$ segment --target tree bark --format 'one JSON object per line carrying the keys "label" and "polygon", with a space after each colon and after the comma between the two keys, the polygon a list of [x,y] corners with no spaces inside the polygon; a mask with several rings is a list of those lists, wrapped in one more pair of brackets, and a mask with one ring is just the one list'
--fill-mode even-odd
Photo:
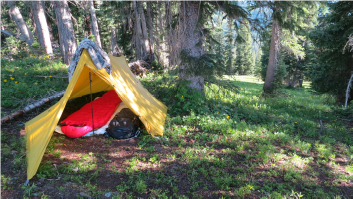
{"label": "tree bark", "polygon": [[156,51],[157,59],[160,64],[162,63],[161,56],[161,52],[160,37],[161,31],[159,27],[160,27],[160,23],[159,19],[160,15],[160,2],[157,2],[156,5],[156,9],[158,13],[159,17],[156,17],[156,24],[155,28],[156,27],[155,31],[156,37],[155,42],[156,40]]}
{"label": "tree bark", "polygon": [[[2,16],[5,4],[5,2],[4,1],[0,1],[0,13]],[[4,23],[1,17],[0,19],[0,29],[5,30],[5,29]]]}
{"label": "tree bark", "polygon": [[294,88],[296,86],[298,78],[298,69],[296,68],[293,74],[293,78],[290,84],[290,87]]}
{"label": "tree bark", "polygon": [[[181,12],[179,12],[181,27],[179,27],[178,38],[179,38],[177,47],[181,46],[180,51],[176,49],[179,55],[181,49],[188,50],[189,52],[189,56],[199,58],[205,53],[202,49],[202,45],[196,45],[200,42],[201,36],[201,30],[197,26],[199,12],[200,2],[193,2],[186,1],[182,2],[180,8]],[[186,80],[191,81],[188,86],[192,89],[196,89],[196,91],[204,93],[204,78],[201,76],[196,76],[193,74],[186,74],[185,71],[189,66],[185,65],[181,65],[180,68],[182,70],[179,74],[179,78]]]}
{"label": "tree bark", "polygon": [[269,93],[270,93],[273,91],[277,64],[277,59],[279,47],[279,28],[280,28],[277,20],[275,19],[273,19],[272,29],[271,36],[270,52],[268,65],[266,75],[265,82],[263,88],[264,92]]}
{"label": "tree bark", "polygon": [[91,31],[92,27],[91,29],[90,17],[91,16],[87,15],[85,17],[85,28],[87,31],[87,35],[91,35],[92,33]]}
{"label": "tree bark", "polygon": [[77,43],[74,30],[72,21],[71,20],[71,16],[69,8],[66,0],[62,0],[64,1],[55,1],[54,3],[54,7],[57,20],[58,24],[58,28],[60,45],[61,54],[63,58],[63,63],[68,64],[70,64],[72,58],[75,52],[77,47]]}
{"label": "tree bark", "polygon": [[116,28],[112,28],[111,31],[111,45],[112,55],[115,56],[121,56],[123,53],[122,49],[119,47],[117,43],[118,39],[118,30]]}
{"label": "tree bark", "polygon": [[96,39],[96,42],[98,46],[102,48],[102,46],[100,38],[98,24],[95,12],[95,7],[94,9],[93,1],[89,1],[90,12],[91,16],[91,23],[92,31]]}
{"label": "tree bark", "polygon": [[17,6],[16,6],[14,1],[8,1],[7,4],[10,9],[9,10],[9,14],[16,24],[18,28],[19,28],[21,33],[25,39],[29,46],[32,46],[34,40],[33,36],[31,32],[27,26]]}
{"label": "tree bark", "polygon": [[138,8],[138,10],[141,21],[142,32],[144,49],[144,57],[150,57],[150,48],[148,35],[148,31],[147,29],[145,16],[144,11],[143,2],[141,1],[139,1]]}
{"label": "tree bark", "polygon": [[156,19],[157,23],[158,21],[157,27],[158,27],[156,35],[157,35],[156,39],[157,37],[156,43],[158,39],[157,48],[157,54],[159,58],[159,62],[164,68],[166,67],[165,48],[165,35],[164,26],[165,28],[164,22],[166,22],[161,19],[163,19],[165,15],[162,11],[162,6],[163,8],[162,2],[158,1],[156,6],[157,8],[158,13],[158,17]]}
{"label": "tree bark", "polygon": [[1,30],[4,30],[5,28],[2,21],[0,19],[1,26]]}
{"label": "tree bark", "polygon": [[154,61],[154,39],[153,28],[153,24],[152,7],[152,3],[151,1],[147,1],[147,25],[149,33],[149,46],[151,57],[150,61]]}
{"label": "tree bark", "polygon": [[141,42],[143,39],[141,24],[141,20],[139,14],[137,6],[137,2],[135,1],[132,2],[132,3],[135,15],[135,24],[134,22],[135,30],[135,38],[136,54],[136,58],[137,60],[142,59],[142,58],[144,55],[143,53],[147,51],[143,48],[145,48],[145,45]]}
{"label": "tree bark", "polygon": [[[173,56],[173,44],[174,46],[173,37],[173,31],[171,25],[171,14],[172,16],[171,2],[167,1],[169,2],[164,2],[165,4],[165,25],[166,29],[165,34],[165,51],[168,52],[167,66],[169,67],[174,65],[173,59],[174,61],[175,56]],[[174,52],[177,54],[180,52]]]}
{"label": "tree bark", "polygon": [[31,8],[35,23],[39,41],[41,47],[46,49],[46,53],[52,55],[53,53],[53,51],[50,38],[49,30],[46,18],[44,12],[44,10],[42,6],[42,2],[40,1],[32,1],[31,4]]}

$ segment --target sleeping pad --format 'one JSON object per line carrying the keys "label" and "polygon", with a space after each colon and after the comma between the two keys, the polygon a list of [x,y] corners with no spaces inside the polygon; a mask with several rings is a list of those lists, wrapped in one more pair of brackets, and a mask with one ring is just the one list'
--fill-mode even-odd
{"label": "sleeping pad", "polygon": [[[61,128],[62,132],[67,136],[71,138],[75,138],[80,137],[88,133],[93,130],[92,117],[91,102],[82,107],[81,109],[75,112],[62,121],[60,122],[64,125]],[[94,128],[96,129],[101,127],[105,125],[111,117],[114,112],[119,104],[122,100],[119,97],[114,90],[110,90],[101,97],[93,101],[93,108]]]}

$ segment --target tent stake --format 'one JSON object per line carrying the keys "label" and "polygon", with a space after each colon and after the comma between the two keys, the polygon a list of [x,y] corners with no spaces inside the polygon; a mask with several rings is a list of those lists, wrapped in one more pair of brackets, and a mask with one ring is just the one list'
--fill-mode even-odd
{"label": "tent stake", "polygon": [[92,83],[91,76],[91,72],[89,68],[89,73],[90,87],[91,102],[92,117],[93,134],[95,134],[94,131],[94,126],[93,111],[93,105],[92,98],[92,94],[91,81]]}

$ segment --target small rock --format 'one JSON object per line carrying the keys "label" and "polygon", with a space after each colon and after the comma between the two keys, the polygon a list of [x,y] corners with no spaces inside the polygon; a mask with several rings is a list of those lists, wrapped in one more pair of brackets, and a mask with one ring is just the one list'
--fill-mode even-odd
{"label": "small rock", "polygon": [[33,193],[33,196],[38,196],[40,194],[36,193]]}
{"label": "small rock", "polygon": [[105,193],[105,197],[110,197],[111,196],[111,192],[107,192],[109,193]]}
{"label": "small rock", "polygon": [[73,171],[77,172],[79,170],[77,166],[76,168],[72,169]]}
{"label": "small rock", "polygon": [[46,178],[41,178],[39,181],[43,182],[45,179]]}
{"label": "small rock", "polygon": [[80,192],[79,195],[86,198],[91,199],[91,196],[90,196],[83,192]]}

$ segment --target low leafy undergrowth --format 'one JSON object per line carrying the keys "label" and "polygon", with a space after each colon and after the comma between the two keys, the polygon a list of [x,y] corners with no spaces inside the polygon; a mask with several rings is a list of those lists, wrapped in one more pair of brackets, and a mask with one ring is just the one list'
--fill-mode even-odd
{"label": "low leafy undergrowth", "polygon": [[[68,84],[67,73],[67,67],[57,59],[51,60],[47,57],[39,57],[32,56],[20,60],[10,61],[6,59],[1,59],[1,108],[16,109],[22,108],[29,103],[46,96],[49,96],[56,91],[60,91],[65,90]],[[62,78],[54,78],[56,77],[64,77]]]}
{"label": "low leafy undergrowth", "polygon": [[[198,104],[188,105],[188,109],[177,110],[189,101],[193,102],[193,97],[186,92],[179,96],[176,91],[169,99],[181,104],[173,107],[171,101],[165,101],[170,108],[165,127],[164,138],[152,138],[146,133],[138,137],[135,143],[125,142],[100,137],[71,139],[54,135],[50,143],[41,166],[31,184],[22,191],[22,195],[27,196],[39,193],[44,197],[51,196],[82,197],[77,193],[84,192],[93,197],[100,197],[108,193],[114,198],[234,198],[353,198],[353,152],[352,127],[344,125],[349,118],[345,110],[335,106],[328,96],[312,94],[307,84],[303,89],[283,89],[275,96],[265,98],[261,92],[262,83],[252,77],[239,76],[225,78],[239,88],[238,92],[229,90],[218,91],[218,84],[210,84],[206,89],[205,99]],[[145,79],[141,79],[145,87],[162,100],[167,97],[173,84],[167,85],[157,79],[163,77],[150,75]],[[2,173],[2,179],[7,183],[3,185],[3,191],[17,190],[17,184],[12,184],[14,174]],[[11,159],[11,150],[20,144],[11,145],[9,134],[4,134],[5,146],[9,148],[6,158]],[[50,179],[46,183],[53,191],[36,186],[40,178]],[[320,119],[323,127],[320,133]],[[21,166],[20,171],[26,171]]]}

